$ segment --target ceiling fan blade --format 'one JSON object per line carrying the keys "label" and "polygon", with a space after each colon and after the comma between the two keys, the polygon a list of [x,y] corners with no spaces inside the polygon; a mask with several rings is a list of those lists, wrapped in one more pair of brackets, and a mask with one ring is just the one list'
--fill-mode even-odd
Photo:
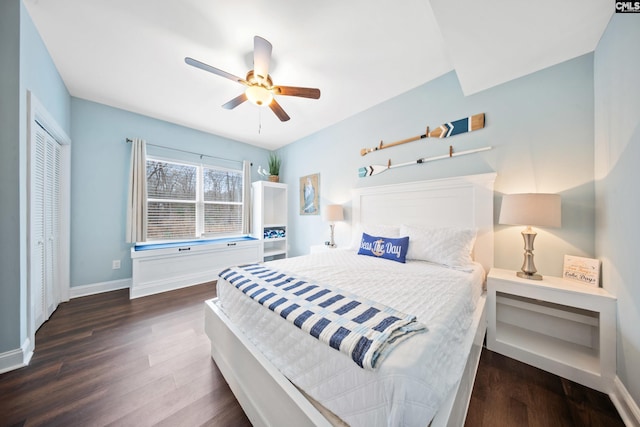
{"label": "ceiling fan blade", "polygon": [[271,58],[272,46],[270,42],[263,38],[259,36],[254,36],[254,74],[263,80],[266,80],[268,76],[269,66]]}
{"label": "ceiling fan blade", "polygon": [[234,98],[223,105],[222,104],[222,108],[230,110],[236,107],[247,100],[247,95],[243,92],[242,94]]}
{"label": "ceiling fan blade", "polygon": [[273,89],[273,93],[278,95],[291,96],[302,97],[316,99],[320,99],[320,90],[316,88],[291,87],[289,86],[275,86]]}
{"label": "ceiling fan blade", "polygon": [[291,118],[287,115],[287,114],[282,108],[276,101],[274,98],[269,105],[271,109],[282,122],[287,121]]}
{"label": "ceiling fan blade", "polygon": [[228,79],[235,81],[244,85],[248,85],[248,83],[243,79],[239,77],[199,61],[189,57],[185,57],[185,63],[208,72],[215,74]]}

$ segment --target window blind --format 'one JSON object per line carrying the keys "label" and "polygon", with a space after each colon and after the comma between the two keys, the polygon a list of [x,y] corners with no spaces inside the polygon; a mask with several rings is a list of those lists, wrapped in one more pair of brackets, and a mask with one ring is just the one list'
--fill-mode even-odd
{"label": "window blind", "polygon": [[238,234],[242,233],[243,187],[243,172],[204,165],[197,165],[147,158],[148,211],[148,240],[166,240],[207,236]]}

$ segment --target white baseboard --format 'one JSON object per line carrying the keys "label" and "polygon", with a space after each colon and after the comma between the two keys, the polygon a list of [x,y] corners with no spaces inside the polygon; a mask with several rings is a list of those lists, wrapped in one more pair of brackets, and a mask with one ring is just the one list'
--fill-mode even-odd
{"label": "white baseboard", "polygon": [[28,365],[33,354],[33,347],[30,340],[27,337],[20,348],[8,351],[0,354],[0,374],[20,368]]}
{"label": "white baseboard", "polygon": [[638,405],[634,400],[618,376],[616,376],[614,380],[614,384],[612,392],[610,393],[610,397],[620,416],[627,427],[640,427],[640,409]]}
{"label": "white baseboard", "polygon": [[112,291],[125,288],[130,288],[132,281],[131,277],[127,279],[123,279],[111,281],[72,287],[70,288],[69,293],[70,298],[74,298],[92,295],[100,293]]}

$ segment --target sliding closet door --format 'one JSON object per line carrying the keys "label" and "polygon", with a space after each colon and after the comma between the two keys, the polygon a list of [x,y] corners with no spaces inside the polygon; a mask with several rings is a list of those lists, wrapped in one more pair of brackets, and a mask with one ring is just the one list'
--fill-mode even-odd
{"label": "sliding closet door", "polygon": [[31,172],[30,229],[30,257],[29,261],[31,306],[35,330],[46,321],[56,308],[59,301],[58,289],[59,285],[58,263],[60,232],[60,164],[61,150],[60,145],[39,125],[33,126],[34,137],[30,167]]}

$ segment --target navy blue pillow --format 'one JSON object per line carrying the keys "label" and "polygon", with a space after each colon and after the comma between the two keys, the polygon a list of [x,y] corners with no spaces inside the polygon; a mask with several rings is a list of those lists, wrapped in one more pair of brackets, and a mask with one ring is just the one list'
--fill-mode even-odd
{"label": "navy blue pillow", "polygon": [[409,237],[393,238],[380,237],[368,235],[367,233],[363,233],[358,254],[372,256],[391,260],[403,263],[405,263],[409,242]]}

